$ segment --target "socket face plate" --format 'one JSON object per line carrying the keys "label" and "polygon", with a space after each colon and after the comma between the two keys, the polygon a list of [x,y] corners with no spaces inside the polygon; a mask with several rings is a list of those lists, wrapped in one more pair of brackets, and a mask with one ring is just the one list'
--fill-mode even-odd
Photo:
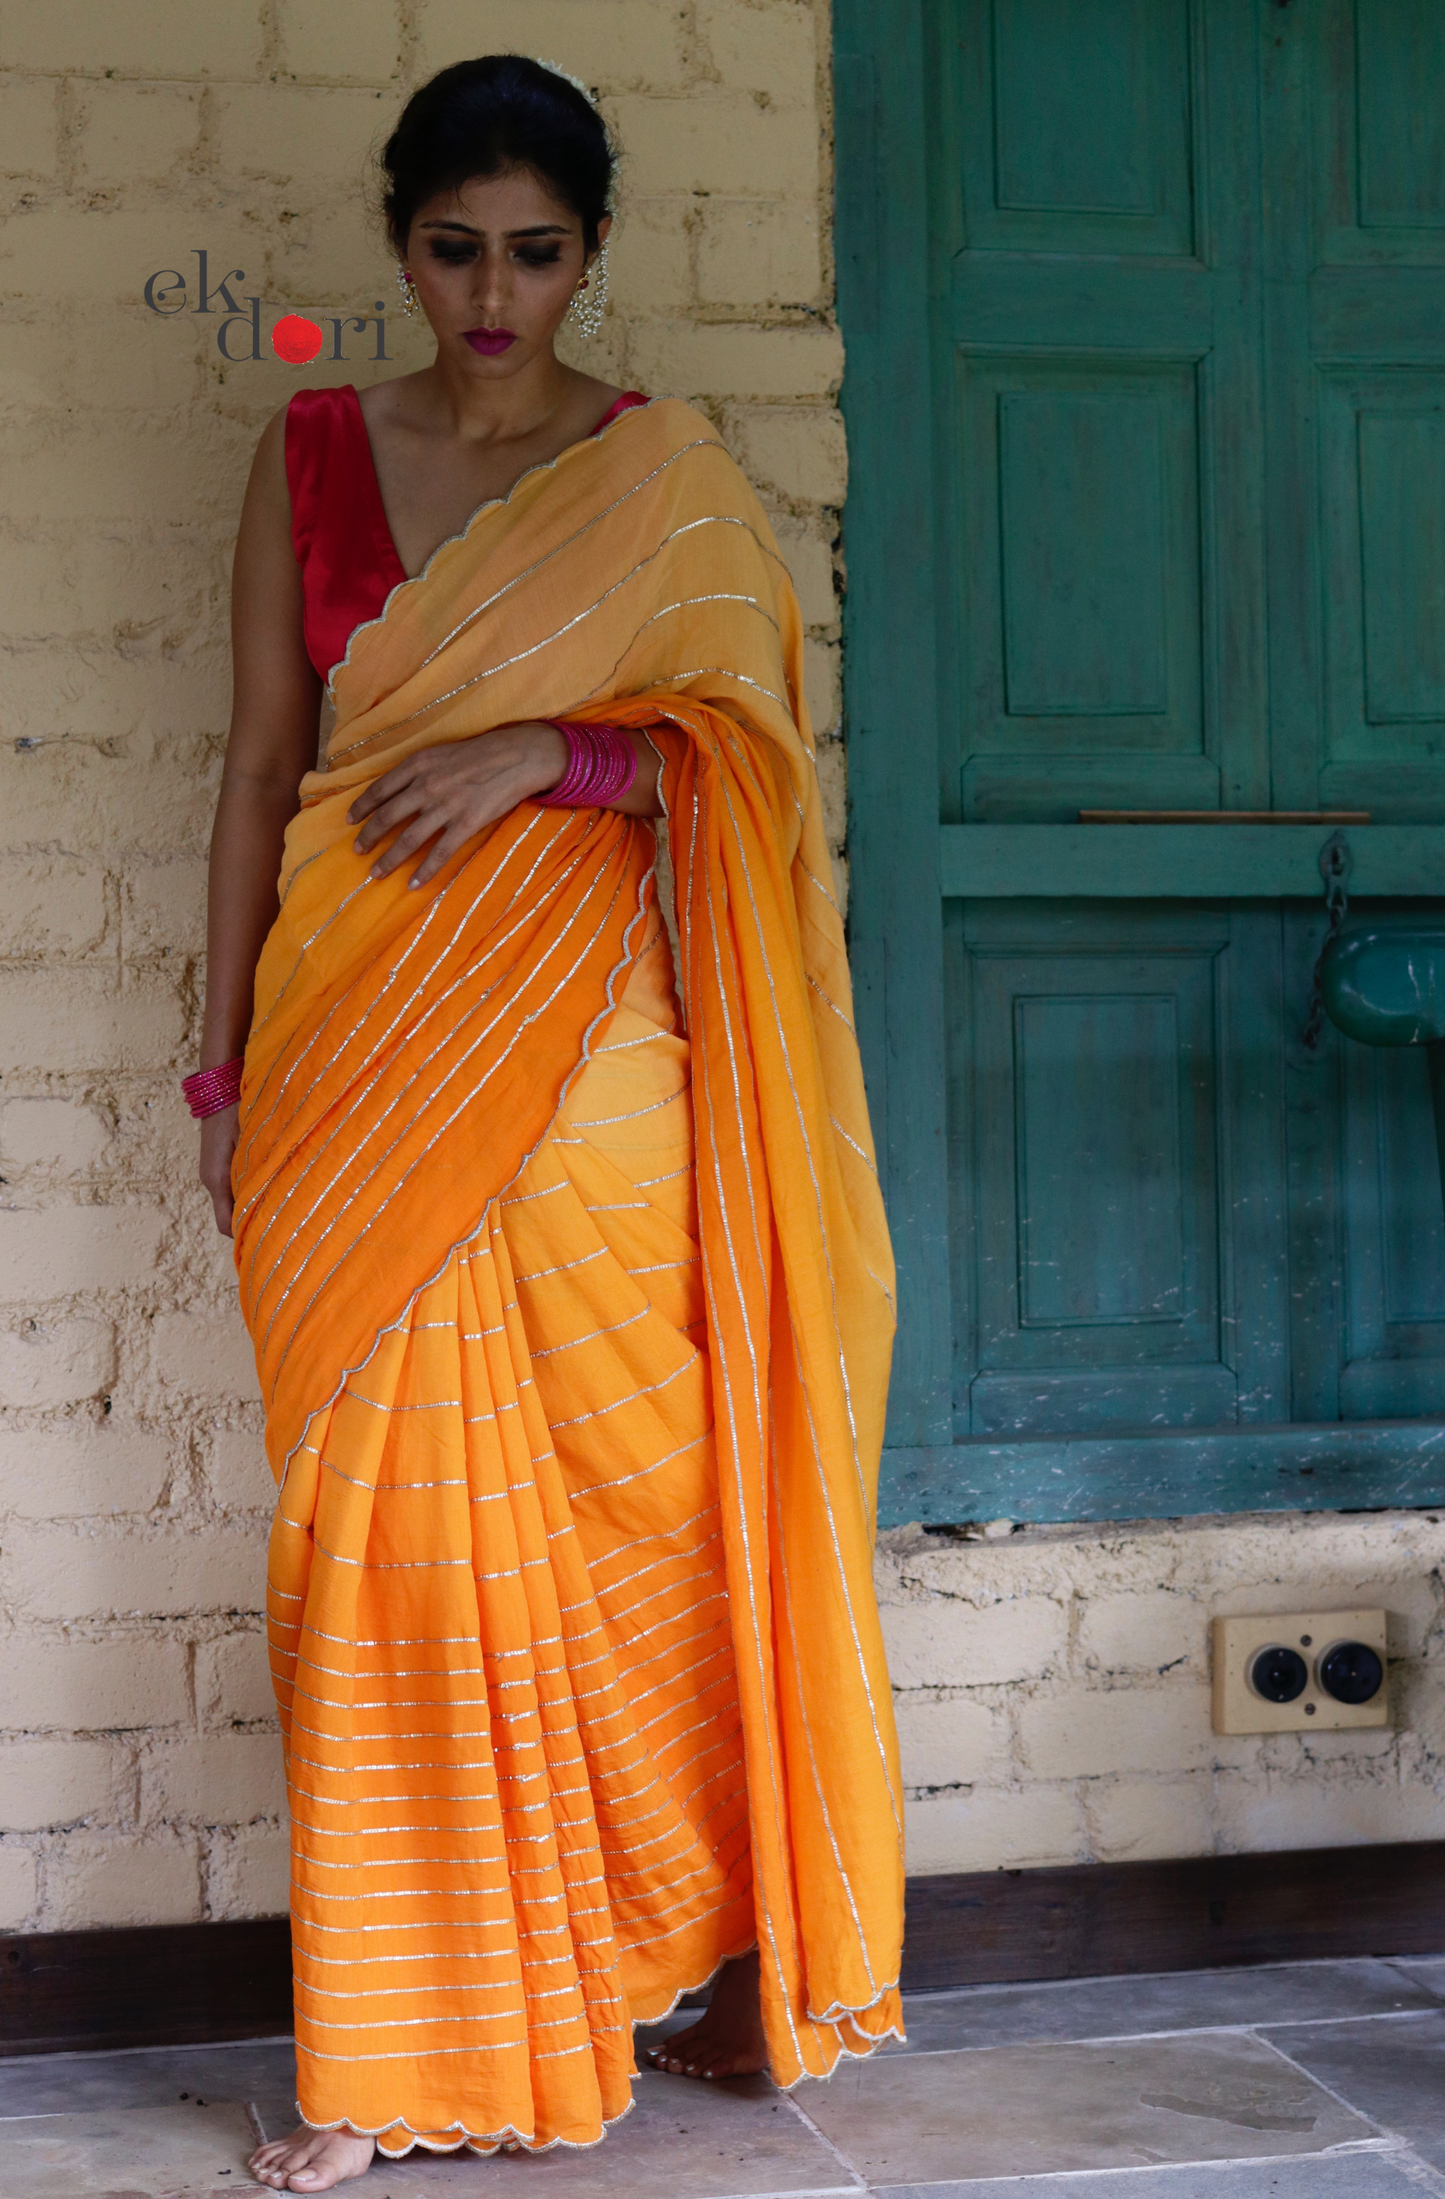
{"label": "socket face plate", "polygon": [[[1374,1700],[1356,1707],[1333,1700],[1318,1684],[1318,1662],[1334,1644],[1349,1640],[1367,1644],[1386,1662],[1386,1615],[1383,1610],[1353,1610],[1218,1617],[1213,1620],[1213,1729],[1220,1734],[1264,1733],[1387,1727],[1389,1723],[1389,1675]],[[1271,1644],[1293,1649],[1304,1659],[1310,1675],[1303,1693],[1293,1702],[1278,1705],[1261,1699],[1249,1685],[1247,1674],[1255,1653]]]}

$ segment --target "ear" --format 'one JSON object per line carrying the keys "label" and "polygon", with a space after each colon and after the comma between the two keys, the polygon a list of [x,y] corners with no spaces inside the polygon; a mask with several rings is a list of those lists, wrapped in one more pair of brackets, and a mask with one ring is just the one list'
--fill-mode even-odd
{"label": "ear", "polygon": [[[613,222],[613,217],[609,214],[602,217],[598,224],[598,252],[606,244]],[[597,253],[589,254],[585,265],[590,266]]]}

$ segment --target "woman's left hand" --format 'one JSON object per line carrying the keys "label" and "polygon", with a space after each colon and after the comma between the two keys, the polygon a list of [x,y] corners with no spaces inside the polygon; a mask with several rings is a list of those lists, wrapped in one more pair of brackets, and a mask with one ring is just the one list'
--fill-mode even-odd
{"label": "woman's left hand", "polygon": [[415,888],[428,882],[459,849],[523,801],[556,785],[568,766],[568,742],[553,724],[522,721],[471,738],[415,752],[365,790],[348,811],[348,822],[363,825],[354,846],[363,855],[399,826],[403,828],[371,868],[371,878],[384,878],[429,842],[433,843],[408,883]]}

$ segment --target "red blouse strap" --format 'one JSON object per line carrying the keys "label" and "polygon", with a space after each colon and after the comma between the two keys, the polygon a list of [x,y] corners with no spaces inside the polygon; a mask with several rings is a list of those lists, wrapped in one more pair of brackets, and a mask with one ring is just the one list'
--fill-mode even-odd
{"label": "red blouse strap", "polygon": [[378,614],[392,587],[405,578],[385,514],[359,398],[354,386],[297,391],[287,408],[285,434],[286,470],[291,499],[293,547],[303,575],[305,641],[310,658],[323,679],[340,659],[355,625]]}
{"label": "red blouse strap", "polygon": [[591,433],[595,435],[600,433],[624,412],[651,402],[645,394],[635,390],[624,392],[608,409]]}

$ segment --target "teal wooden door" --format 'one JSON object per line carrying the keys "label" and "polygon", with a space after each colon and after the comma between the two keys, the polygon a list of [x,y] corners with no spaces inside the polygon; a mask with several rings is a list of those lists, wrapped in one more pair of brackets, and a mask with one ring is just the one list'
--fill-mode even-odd
{"label": "teal wooden door", "polygon": [[1349,831],[1358,885],[1389,896],[1442,890],[1445,858],[1445,10],[1393,0],[913,0],[885,12],[838,0],[839,293],[848,353],[847,673],[854,951],[864,1052],[903,1273],[882,1516],[1064,1518],[1309,1504],[1437,1501],[1445,1485],[1445,1233],[1423,1062],[1301,1040],[1323,920],[1316,859],[1329,825],[1084,826],[1079,812],[1368,809],[1375,823]]}

